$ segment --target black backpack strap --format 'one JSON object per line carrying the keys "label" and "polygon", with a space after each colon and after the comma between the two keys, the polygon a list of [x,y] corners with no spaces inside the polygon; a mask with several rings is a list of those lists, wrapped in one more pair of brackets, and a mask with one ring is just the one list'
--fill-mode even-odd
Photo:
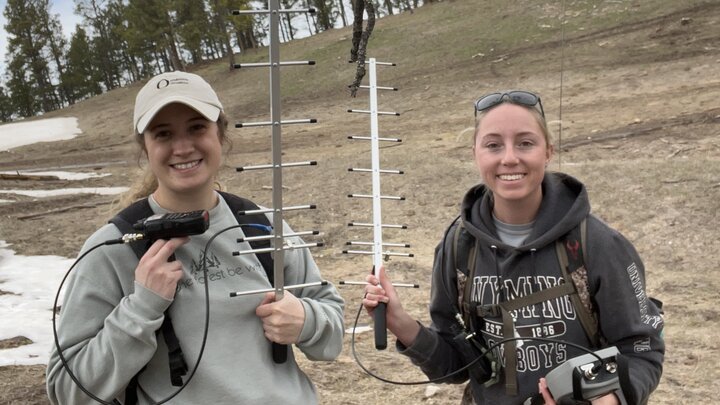
{"label": "black backpack strap", "polygon": [[[125,389],[125,399],[123,403],[125,405],[134,405],[138,403],[138,397],[137,393],[138,385],[138,377],[139,373],[134,376],[128,384]],[[142,372],[143,368],[140,372]]]}
{"label": "black backpack strap", "polygon": [[[186,374],[188,370],[179,341],[174,331],[168,309],[164,313],[164,319],[161,327],[162,335],[168,349],[168,353],[171,383],[175,386],[182,386],[182,377]],[[137,201],[124,209],[109,221],[113,224],[124,234],[135,232],[133,225],[138,221],[154,214],[146,198]],[[143,368],[133,377],[126,387],[125,394],[125,405],[132,405],[137,404],[138,400],[137,394],[138,382],[138,376],[146,368]],[[141,241],[129,243],[131,248],[139,260],[145,253],[148,249],[152,241]]]}
{"label": "black backpack strap", "polygon": [[188,368],[182,352],[181,346],[172,326],[172,322],[169,311],[166,310],[163,322],[161,326],[161,330],[168,350],[168,354],[170,373],[171,382],[173,386],[182,386],[183,382],[182,377],[187,374]]}
{"label": "black backpack strap", "polygon": [[[270,221],[264,213],[248,214],[239,214],[240,212],[260,209],[257,205],[249,200],[229,193],[219,192],[230,208],[235,216],[237,221],[241,225],[258,224],[267,227],[271,227]],[[270,252],[256,254],[265,271],[270,284],[274,286],[274,263]],[[268,232],[253,226],[246,226],[241,229],[247,237],[266,235],[270,232]],[[270,248],[270,240],[264,240],[262,241],[250,241],[249,243],[252,249]]]}
{"label": "black backpack strap", "polygon": [[[242,228],[244,234],[248,237],[266,235],[272,232],[272,228],[270,222],[264,213],[246,213],[245,211],[259,210],[259,207],[251,201],[235,195],[223,192],[219,192],[235,215],[238,224],[243,225],[262,225],[265,229],[261,229],[257,226],[246,226]],[[275,288],[274,273],[274,262],[270,252],[255,254],[262,266],[271,285]],[[287,360],[288,352],[288,346],[273,342],[271,346],[273,359],[278,364],[283,363]],[[249,241],[251,248],[256,249],[269,248],[271,245],[270,240],[262,240],[260,241]]]}
{"label": "black backpack strap", "polygon": [[[122,234],[134,233],[138,232],[132,227],[136,222],[140,220],[148,217],[154,214],[146,197],[135,202],[118,213],[108,222],[115,225],[120,230]],[[129,243],[129,245],[138,258],[139,260],[141,258],[150,246],[150,242],[141,240],[139,241]]]}
{"label": "black backpack strap", "polygon": [[[168,354],[171,382],[174,386],[182,386],[182,378],[188,370],[179,341],[174,331],[169,311],[166,309],[161,329],[168,350]],[[135,232],[133,225],[138,221],[154,214],[146,198],[137,201],[124,209],[109,221],[113,224],[124,234]],[[239,211],[255,210],[259,208],[256,204],[249,200],[224,192],[219,192],[233,212],[239,224],[258,224],[268,227],[272,226],[265,214],[256,214],[240,215]],[[137,389],[138,385],[138,376],[144,369],[133,377],[127,386],[125,392],[125,404],[133,405],[138,403]],[[273,261],[270,253],[255,254],[262,265],[271,284],[274,285]],[[128,244],[139,259],[144,255],[150,245],[151,241],[139,241]],[[256,236],[265,235],[269,233],[258,227],[243,227],[243,233],[247,236]],[[250,244],[253,249],[257,249],[270,247],[270,241],[251,241]]]}

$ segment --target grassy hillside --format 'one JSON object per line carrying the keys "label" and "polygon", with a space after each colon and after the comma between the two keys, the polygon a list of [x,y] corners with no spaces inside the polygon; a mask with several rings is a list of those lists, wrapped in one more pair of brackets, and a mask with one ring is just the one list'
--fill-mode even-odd
{"label": "grassy hillside", "polygon": [[[676,23],[696,5],[698,9],[713,2],[705,1],[678,2],[667,0],[602,2],[590,1],[566,1],[564,20],[560,1],[497,0],[469,1],[454,0],[425,6],[415,11],[378,20],[368,47],[368,57],[398,63],[397,69],[383,69],[380,79],[401,88],[404,99],[418,98],[426,103],[408,102],[406,108],[433,112],[438,115],[462,104],[467,112],[472,99],[483,92],[502,86],[526,86],[530,84],[550,101],[550,114],[556,116],[560,81],[560,69],[563,64],[567,87],[563,89],[566,98],[583,92],[572,83],[574,70],[580,69],[600,74],[606,69],[634,63],[696,55],[718,38],[708,29],[688,44],[676,40],[674,32],[683,27],[660,27],[665,32],[652,32],[656,24],[671,18]],[[283,70],[281,83],[284,107],[288,117],[304,110],[303,106],[321,104],[341,109],[352,102],[348,97],[347,86],[354,78],[354,65],[348,64],[351,30],[344,28],[281,45],[282,60],[316,60],[315,67],[290,67]],[[85,101],[46,116],[78,116],[84,134],[82,141],[92,143],[96,140],[113,144],[127,141],[135,93],[141,84],[135,84]],[[231,119],[237,120],[268,115],[268,69],[243,69],[230,71],[223,61],[188,69],[203,76],[216,87]],[[430,105],[437,86],[467,89],[467,97],[457,99],[455,106]],[[267,61],[267,50],[262,48],[239,55],[239,62]],[[534,84],[532,78],[543,78],[541,85]],[[622,36],[622,41],[613,41],[612,36]],[[677,48],[669,53],[667,47]],[[564,33],[565,47],[561,47]]]}

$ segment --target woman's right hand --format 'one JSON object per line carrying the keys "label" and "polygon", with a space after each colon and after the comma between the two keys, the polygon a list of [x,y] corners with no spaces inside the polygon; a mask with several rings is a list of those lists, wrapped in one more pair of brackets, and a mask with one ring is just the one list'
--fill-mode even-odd
{"label": "woman's right hand", "polygon": [[387,276],[384,267],[381,267],[379,273],[379,279],[372,274],[366,277],[367,284],[365,288],[366,295],[363,300],[363,305],[368,313],[372,316],[374,310],[380,302],[386,303],[386,316],[387,328],[406,346],[411,346],[420,330],[420,325],[404,310],[394,287],[391,281]]}
{"label": "woman's right hand", "polygon": [[169,300],[173,300],[178,281],[183,277],[182,265],[179,260],[168,261],[178,247],[182,246],[190,240],[187,236],[183,238],[173,238],[169,240],[158,240],[154,242],[140,260],[138,266],[135,271],[135,280],[144,287]]}

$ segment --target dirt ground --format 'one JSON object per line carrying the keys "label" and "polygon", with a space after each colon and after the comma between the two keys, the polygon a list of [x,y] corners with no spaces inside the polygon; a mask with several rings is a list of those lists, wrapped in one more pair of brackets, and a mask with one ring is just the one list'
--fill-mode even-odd
{"label": "dirt ground", "polygon": [[[382,71],[387,85],[400,87],[400,91],[381,95],[381,110],[401,112],[401,117],[380,119],[381,134],[403,138],[403,142],[382,148],[383,167],[402,169],[407,175],[383,177],[383,190],[406,197],[406,201],[383,203],[383,216],[390,222],[408,224],[408,231],[386,231],[385,240],[412,243],[413,259],[394,258],[388,265],[394,279],[421,283],[421,289],[401,291],[405,308],[426,323],[432,253],[445,228],[456,214],[464,191],[479,180],[471,159],[472,99],[492,89],[527,88],[541,93],[558,148],[550,169],[570,173],[587,184],[594,212],[630,239],[644,259],[649,294],[665,302],[667,352],[664,374],[650,404],[702,403],[716,396],[720,350],[715,339],[720,329],[720,309],[716,306],[720,281],[720,251],[718,243],[720,185],[720,2],[671,2],[646,13],[637,2],[619,1],[592,8],[598,19],[623,7],[633,15],[632,23],[606,21],[603,27],[586,26],[565,33],[564,49],[559,37],[475,53],[418,65],[406,54],[397,67]],[[320,229],[325,246],[313,252],[327,280],[360,280],[370,267],[370,259],[340,254],[346,241],[370,236],[345,225],[352,220],[370,222],[370,203],[346,198],[346,194],[368,192],[370,177],[347,172],[348,167],[367,167],[370,159],[366,143],[348,141],[346,136],[367,133],[368,117],[343,113],[348,108],[367,109],[367,97],[349,99],[343,91],[331,91],[310,80],[303,84],[306,97],[290,96],[284,108],[291,116],[317,117],[318,125],[287,127],[285,131],[285,161],[317,159],[320,167],[285,171],[285,203],[317,203],[318,212],[291,215],[289,220],[295,229]],[[131,86],[47,116],[78,116],[84,135],[74,140],[37,144],[0,153],[0,170],[71,170],[74,164],[113,176],[81,181],[26,181],[0,180],[0,189],[21,188],[43,189],[130,185],[140,174],[129,135],[132,99],[138,87]],[[0,235],[18,254],[75,256],[85,238],[116,210],[111,196],[76,196],[41,198],[2,195],[13,203],[0,203]],[[313,364],[302,358],[301,365],[318,387],[322,404],[458,404],[462,386],[437,385],[437,392],[424,386],[387,385],[366,375],[354,362],[348,335],[345,349],[337,362]],[[233,143],[220,179],[226,189],[264,203],[270,200],[269,177],[259,173],[235,173],[237,165],[265,163],[270,157],[267,130],[233,129]],[[0,404],[46,404],[43,366],[0,368]],[[424,376],[391,348],[379,353],[372,348],[372,333],[357,334],[357,352],[365,365],[386,378],[405,381],[422,380]],[[457,0],[422,8],[414,14],[379,20],[379,31],[417,19],[475,13],[472,1]],[[261,120],[267,105],[248,100],[228,103],[227,110],[233,120]],[[339,287],[347,302],[346,325],[351,326],[361,300],[361,287]],[[341,42],[345,52],[348,30],[338,30],[314,41]],[[341,61],[334,63],[350,83],[353,70]],[[378,41],[379,58],[395,56]],[[233,96],[239,89],[222,87],[221,98]],[[210,66],[199,73],[219,74],[221,68]],[[557,15],[557,4],[538,11]],[[359,324],[370,322],[363,312]],[[560,81],[560,57],[564,64]]]}

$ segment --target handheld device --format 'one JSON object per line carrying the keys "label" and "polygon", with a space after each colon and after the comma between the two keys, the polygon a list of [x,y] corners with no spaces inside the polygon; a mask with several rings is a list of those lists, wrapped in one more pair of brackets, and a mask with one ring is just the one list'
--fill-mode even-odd
{"label": "handheld device", "polygon": [[[587,354],[570,359],[547,374],[546,379],[549,390],[558,404],[573,403],[577,401],[589,401],[620,389],[616,357],[620,352],[613,346],[595,352],[597,357],[592,354]],[[602,363],[598,358],[602,358]]]}
{"label": "handheld device", "polygon": [[209,213],[205,210],[199,210],[188,212],[178,213],[158,214],[150,216],[135,223],[132,228],[144,234],[144,239],[153,241],[161,239],[166,239],[202,234],[209,228]]}

